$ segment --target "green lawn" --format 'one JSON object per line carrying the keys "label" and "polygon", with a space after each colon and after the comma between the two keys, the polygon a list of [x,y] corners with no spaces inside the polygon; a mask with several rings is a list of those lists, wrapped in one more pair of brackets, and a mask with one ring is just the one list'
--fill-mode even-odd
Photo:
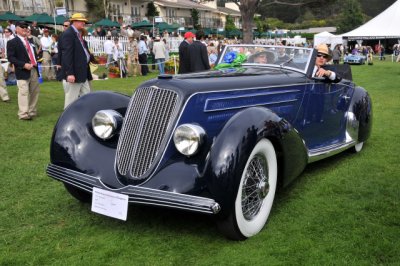
{"label": "green lawn", "polygon": [[[398,265],[400,261],[400,183],[399,158],[400,142],[398,137],[400,116],[400,64],[376,61],[373,66],[352,66],[354,78],[357,84],[364,87],[370,92],[374,106],[374,122],[372,135],[360,154],[343,153],[331,158],[309,165],[304,172],[291,186],[279,191],[268,224],[260,234],[244,242],[235,242],[227,240],[218,232],[212,218],[195,214],[148,207],[129,206],[128,222],[123,222],[92,213],[89,205],[79,203],[67,193],[61,183],[46,176],[45,169],[49,159],[49,145],[53,127],[63,109],[64,96],[61,84],[57,82],[42,83],[39,104],[39,117],[32,121],[18,121],[17,116],[17,95],[15,85],[8,88],[12,101],[8,104],[0,102],[0,181],[0,265],[278,265]],[[130,94],[144,78],[93,81],[94,90],[110,90]]]}

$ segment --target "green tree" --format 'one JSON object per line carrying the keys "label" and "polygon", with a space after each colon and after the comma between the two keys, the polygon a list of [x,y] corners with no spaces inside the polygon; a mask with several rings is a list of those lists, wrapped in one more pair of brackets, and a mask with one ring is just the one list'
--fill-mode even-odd
{"label": "green tree", "polygon": [[149,2],[147,5],[147,11],[146,16],[150,18],[148,19],[155,17],[155,16],[159,16],[159,12],[154,4],[154,2]]}
{"label": "green tree", "polygon": [[199,23],[199,11],[196,9],[191,9],[191,16],[193,21],[193,25],[194,29],[199,30],[201,29],[201,25]]}
{"label": "green tree", "polygon": [[104,1],[94,0],[85,0],[86,2],[86,9],[91,11],[88,14],[88,18],[90,21],[94,21],[99,20],[108,16],[110,9],[109,1],[105,0]]}
{"label": "green tree", "polygon": [[[241,15],[242,20],[243,40],[244,43],[253,43],[253,38],[254,16],[257,10],[259,11],[261,0],[229,0],[230,2],[234,2],[239,8]],[[274,5],[280,5],[290,7],[287,9],[291,9],[294,7],[305,6],[314,4],[323,5],[328,2],[337,1],[335,0],[295,0],[288,2],[289,0],[284,1],[274,0],[265,0],[262,1],[264,8]],[[228,0],[222,1],[224,0],[220,0],[221,3],[228,2]],[[202,1],[208,1],[204,0]]]}
{"label": "green tree", "polygon": [[230,31],[237,30],[237,28],[235,24],[234,25],[234,20],[229,14],[226,18],[225,29],[225,31]]}
{"label": "green tree", "polygon": [[343,4],[343,9],[338,22],[338,32],[340,33],[344,33],[352,30],[363,24],[364,20],[364,16],[362,12],[360,2],[357,0],[346,0]]}

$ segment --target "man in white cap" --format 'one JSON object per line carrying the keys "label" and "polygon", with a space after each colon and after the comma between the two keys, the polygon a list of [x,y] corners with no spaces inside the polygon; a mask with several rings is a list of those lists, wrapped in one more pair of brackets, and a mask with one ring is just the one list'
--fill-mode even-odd
{"label": "man in white cap", "polygon": [[92,77],[89,66],[90,58],[90,54],[86,42],[83,40],[81,32],[84,28],[87,20],[82,13],[77,13],[72,15],[70,19],[72,25],[63,33],[61,49],[61,67],[62,76],[64,84],[65,96],[65,100],[64,109],[81,96],[90,92],[89,80],[92,80]]}

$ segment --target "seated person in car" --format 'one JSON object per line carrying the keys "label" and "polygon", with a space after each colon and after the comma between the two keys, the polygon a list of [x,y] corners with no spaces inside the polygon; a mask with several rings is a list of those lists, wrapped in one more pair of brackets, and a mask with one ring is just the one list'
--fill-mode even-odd
{"label": "seated person in car", "polygon": [[334,82],[338,82],[342,79],[341,78],[336,72],[326,69],[326,64],[330,59],[331,61],[331,55],[328,46],[325,44],[321,44],[317,46],[317,56],[312,76],[321,78],[323,77]]}

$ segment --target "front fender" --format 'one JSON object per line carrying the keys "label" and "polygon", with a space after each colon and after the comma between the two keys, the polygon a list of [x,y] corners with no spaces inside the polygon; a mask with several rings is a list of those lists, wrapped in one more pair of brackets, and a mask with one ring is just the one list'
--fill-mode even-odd
{"label": "front fender", "polygon": [[99,177],[109,185],[113,187],[119,186],[115,177],[114,166],[115,154],[119,136],[115,136],[109,140],[103,141],[96,137],[92,130],[91,121],[96,112],[100,110],[109,109],[115,110],[124,116],[129,103],[130,97],[121,94],[105,91],[100,91],[87,94],[81,97],[70,105],[61,115],[54,129],[50,149],[50,157],[51,163],[94,176]]}
{"label": "front fender", "polygon": [[237,193],[238,186],[247,160],[254,147],[260,139],[267,138],[273,143],[278,156],[279,172],[279,183],[286,184],[301,172],[304,168],[307,162],[307,157],[304,145],[297,133],[287,121],[281,118],[269,109],[261,107],[254,107],[243,110],[232,117],[226,124],[222,130],[214,140],[211,149],[209,157],[209,164],[207,170],[207,187],[211,195],[221,206],[221,215],[224,216],[228,215],[234,203]]}

